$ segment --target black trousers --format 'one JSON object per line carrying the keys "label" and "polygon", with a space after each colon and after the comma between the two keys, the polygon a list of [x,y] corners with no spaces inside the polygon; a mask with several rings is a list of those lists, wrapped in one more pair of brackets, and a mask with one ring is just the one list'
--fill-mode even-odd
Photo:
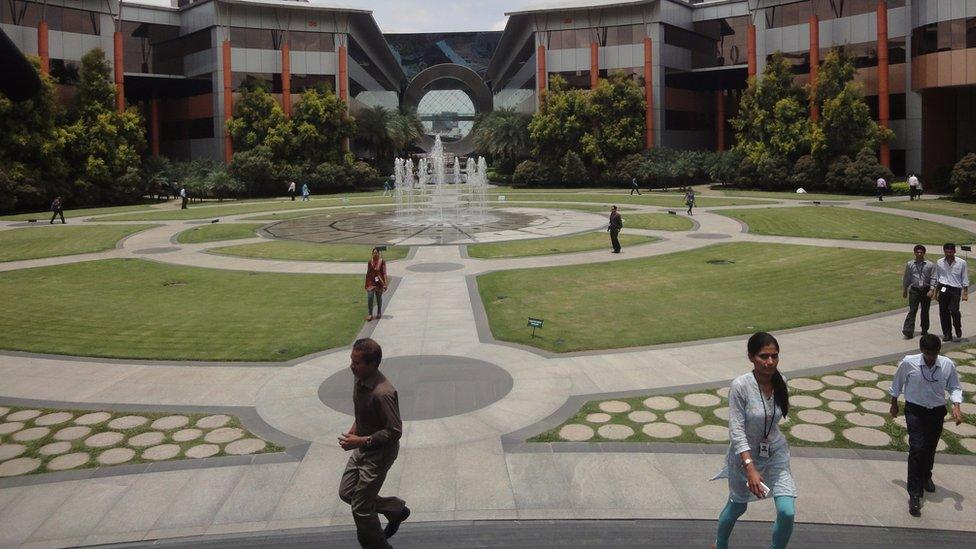
{"label": "black trousers", "polygon": [[[960,305],[962,290],[961,288],[944,286],[939,288],[939,312],[942,331],[945,336],[951,336],[954,325],[957,337],[961,337],[961,318]],[[941,288],[945,288],[944,293]]]}
{"label": "black trousers", "polygon": [[641,193],[638,187],[634,186],[633,186],[630,193],[631,197],[635,192],[639,195],[641,195]]}
{"label": "black trousers", "polygon": [[922,497],[924,482],[931,478],[937,445],[943,429],[944,418],[947,414],[947,409],[944,405],[930,409],[922,406],[907,402],[905,406],[905,415],[909,438],[909,450],[907,474],[907,490],[910,496]]}
{"label": "black trousers", "polygon": [[181,208],[182,209],[187,209],[188,198],[186,197],[182,197]]}
{"label": "black trousers", "polygon": [[907,336],[914,336],[915,321],[920,309],[920,325],[922,333],[927,333],[930,325],[929,312],[932,299],[927,296],[930,289],[928,286],[920,288],[912,285],[909,290],[909,310],[903,325],[903,333]]}
{"label": "black trousers", "polygon": [[50,222],[52,225],[54,221],[59,215],[61,220],[62,224],[65,224],[65,220],[62,209],[55,209],[57,210],[53,210],[53,214]]}
{"label": "black trousers", "polygon": [[620,230],[618,229],[610,229],[610,236],[612,247],[614,252],[618,252],[621,250],[621,246],[618,237]]}

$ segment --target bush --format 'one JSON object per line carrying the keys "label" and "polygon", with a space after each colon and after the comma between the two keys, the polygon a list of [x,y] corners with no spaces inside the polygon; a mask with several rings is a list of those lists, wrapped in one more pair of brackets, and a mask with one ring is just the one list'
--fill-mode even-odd
{"label": "bush", "polygon": [[318,165],[305,177],[312,192],[319,193],[334,193],[353,189],[353,181],[352,166],[343,164],[327,162]]}
{"label": "bush", "polygon": [[791,182],[794,188],[803,188],[808,191],[816,188],[820,186],[820,176],[819,169],[815,160],[811,155],[804,155],[797,160],[791,178]]}
{"label": "bush", "polygon": [[897,182],[889,184],[889,193],[894,195],[905,196],[909,195],[909,186],[907,182]]}
{"label": "bush", "polygon": [[855,160],[848,170],[848,177],[845,188],[849,192],[855,194],[870,194],[876,190],[875,182],[879,178],[883,178],[890,183],[895,178],[889,169],[880,164],[874,151],[869,148],[862,148],[858,153]]}
{"label": "bush", "polygon": [[969,153],[957,162],[953,168],[950,183],[957,197],[963,200],[972,200],[976,191],[976,153]]}
{"label": "bush", "polygon": [[230,175],[225,167],[221,166],[209,172],[204,180],[204,190],[207,196],[216,198],[222,200],[227,197],[231,197],[239,195],[245,190],[245,185]]}
{"label": "bush", "polygon": [[828,190],[835,192],[844,192],[847,186],[848,174],[852,164],[849,157],[845,155],[841,155],[830,164],[825,177],[825,183]]}
{"label": "bush", "polygon": [[269,196],[280,194],[283,184],[292,174],[277,164],[270,148],[264,145],[259,145],[249,150],[234,153],[229,169],[230,173],[243,184],[249,196]]}
{"label": "bush", "polygon": [[513,175],[512,181],[514,186],[518,187],[537,186],[545,182],[544,171],[538,163],[530,160],[526,160],[518,164]]}
{"label": "bush", "polygon": [[589,178],[585,165],[578,155],[573,151],[568,151],[561,161],[559,170],[561,182],[570,185],[577,185],[582,186]]}
{"label": "bush", "polygon": [[379,171],[375,169],[369,164],[365,162],[359,161],[352,164],[350,171],[352,185],[359,188],[366,188],[376,185],[381,176]]}
{"label": "bush", "polygon": [[707,168],[707,174],[711,182],[727,184],[734,184],[737,179],[742,158],[740,153],[733,151],[722,151],[713,154],[711,162]]}
{"label": "bush", "polygon": [[639,154],[630,154],[620,159],[613,168],[612,172],[608,175],[608,179],[615,183],[620,183],[629,184],[633,178],[638,178],[641,165],[644,161],[644,157]]}

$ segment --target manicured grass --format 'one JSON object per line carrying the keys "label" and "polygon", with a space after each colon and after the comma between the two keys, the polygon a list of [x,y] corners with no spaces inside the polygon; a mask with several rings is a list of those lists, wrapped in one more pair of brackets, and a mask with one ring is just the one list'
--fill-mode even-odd
{"label": "manicured grass", "polygon": [[363,293],[361,275],[317,275],[239,272],[177,266],[134,259],[119,259],[11,271],[0,274],[0,349],[87,356],[156,359],[241,361],[281,361],[349,343],[362,325]]}
{"label": "manicured grass", "polygon": [[825,206],[806,207],[723,210],[717,212],[744,221],[749,227],[749,231],[756,234],[867,241],[939,244],[949,241],[960,242],[971,242],[976,240],[976,235],[947,225],[877,212]]}
{"label": "manicured grass", "polygon": [[832,193],[811,193],[799,194],[794,192],[776,191],[761,191],[729,189],[718,191],[727,197],[765,198],[785,200],[822,200],[845,201],[865,199],[871,197],[863,195],[848,195]]}
{"label": "manicured grass", "polygon": [[[563,202],[594,202],[605,205],[608,211],[610,205],[624,206],[629,204],[634,205],[647,205],[665,207],[684,207],[683,195],[676,194],[670,195],[645,193],[641,195],[629,195],[622,191],[618,194],[577,193],[520,193],[516,196],[518,201]],[[763,204],[768,202],[745,198],[725,197],[705,197],[697,196],[696,205],[700,207],[710,207]],[[493,203],[497,203],[497,197],[494,197]]]}
{"label": "manicured grass", "polygon": [[[277,240],[273,241],[236,245],[211,249],[210,252],[218,254],[263,259],[346,262],[363,262],[365,269],[365,264],[370,258],[373,245],[365,244],[323,244],[297,241]],[[394,246],[383,252],[383,257],[388,261],[405,258],[410,247]]]}
{"label": "manicured grass", "polygon": [[[900,277],[905,255],[896,253],[759,243],[740,243],[711,246],[697,250],[627,261],[489,273],[478,277],[478,285],[494,337],[559,352],[618,348],[720,337],[823,323],[902,307]],[[545,318],[545,327],[533,339],[525,328],[525,317]],[[849,279],[856,270],[857,284],[841,284],[837,282]]]}
{"label": "manicured grass", "polygon": [[[147,211],[151,209],[151,204],[140,204],[138,205],[75,209],[65,209],[64,214],[66,218],[70,218],[108,214],[141,211]],[[0,220],[17,221],[22,221],[32,219],[38,219],[46,222],[50,220],[53,212],[49,211],[15,214],[0,216]]]}
{"label": "manicured grass", "polygon": [[242,221],[278,221],[294,219],[319,215],[324,215],[346,213],[371,212],[387,212],[395,210],[395,206],[391,205],[379,205],[371,207],[359,207],[353,208],[343,207],[324,210],[323,209],[306,211],[276,212],[271,212],[250,217],[242,218]]}
{"label": "manicured grass", "polygon": [[178,234],[178,242],[186,244],[200,243],[249,238],[256,237],[255,231],[266,224],[261,223],[230,223],[226,224],[209,224],[190,228]]}
{"label": "manicured grass", "polygon": [[359,205],[364,204],[389,204],[393,202],[393,198],[377,196],[354,196],[350,197],[330,196],[330,197],[315,198],[305,203],[299,200],[291,201],[286,199],[255,202],[229,202],[223,205],[192,205],[186,210],[177,209],[125,214],[101,219],[107,221],[177,220],[186,220],[216,218],[224,216],[273,211],[292,211],[307,208],[320,208],[326,206]]}
{"label": "manicured grass", "polygon": [[877,206],[929,213],[962,218],[967,219],[976,220],[976,203],[970,203],[947,199],[936,199],[932,200],[925,200],[889,202],[878,203]]}
{"label": "manicured grass", "polygon": [[691,230],[694,226],[694,222],[687,217],[679,215],[673,215],[665,213],[643,213],[641,214],[628,214],[622,216],[625,228],[632,229],[664,230],[671,231],[686,231]]}
{"label": "manicured grass", "polygon": [[0,231],[0,262],[98,252],[114,248],[119,240],[137,232],[154,227],[154,225],[94,225],[80,226],[76,225],[33,227]]}
{"label": "manicured grass", "polygon": [[[467,250],[469,257],[487,259],[548,255],[606,249],[609,253],[610,245],[609,232],[601,231],[568,236],[496,242],[468,245]],[[645,236],[621,234],[619,240],[624,248],[654,241],[658,239]]]}

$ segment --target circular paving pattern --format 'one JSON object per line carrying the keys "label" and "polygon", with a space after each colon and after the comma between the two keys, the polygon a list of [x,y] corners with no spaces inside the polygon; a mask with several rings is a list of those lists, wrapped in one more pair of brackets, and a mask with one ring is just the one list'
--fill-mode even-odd
{"label": "circular paving pattern", "polygon": [[821,425],[825,425],[833,422],[836,420],[836,416],[829,412],[813,409],[806,410],[801,410],[796,416],[803,422]]}
{"label": "circular paving pattern", "polygon": [[730,387],[725,386],[717,390],[716,389],[716,394],[722,398],[727,399],[730,392]]}
{"label": "circular paving pattern", "polygon": [[172,415],[154,420],[150,426],[150,428],[164,431],[183,427],[189,423],[189,418],[182,415]]}
{"label": "circular paving pattern", "polygon": [[256,453],[265,448],[266,444],[263,440],[251,438],[231,442],[225,448],[225,453],[232,455],[243,455]]}
{"label": "circular paving pattern", "polygon": [[114,465],[124,463],[132,460],[135,456],[135,450],[128,448],[113,448],[103,452],[98,456],[97,460],[100,464],[109,465]]}
{"label": "circular paving pattern", "polygon": [[831,375],[826,375],[821,377],[821,381],[825,384],[830,385],[836,387],[847,387],[853,385],[854,381],[850,378],[845,376]]}
{"label": "circular paving pattern", "polygon": [[198,420],[195,425],[202,429],[211,429],[221,427],[227,424],[231,420],[230,416],[222,414],[217,414],[204,417]]}
{"label": "circular paving pattern", "polygon": [[427,273],[446,272],[460,270],[464,268],[463,264],[443,262],[445,263],[431,262],[433,263],[424,263],[412,265],[406,268],[406,271]]}
{"label": "circular paving pattern", "polygon": [[24,423],[20,422],[10,422],[6,423],[0,424],[0,435],[4,435],[12,433],[20,430],[24,427]]}
{"label": "circular paving pattern", "polygon": [[706,425],[695,428],[695,433],[700,437],[704,439],[719,442],[729,441],[729,430],[720,426],[712,425]]}
{"label": "circular paving pattern", "polygon": [[19,442],[26,441],[32,441],[40,439],[46,436],[50,433],[50,429],[45,427],[35,427],[22,430],[13,434],[12,439]]}
{"label": "circular paving pattern", "polygon": [[890,402],[887,402],[872,400],[861,401],[860,405],[862,408],[871,412],[880,413],[888,413],[890,409]]}
{"label": "circular paving pattern", "polygon": [[22,410],[9,414],[5,419],[5,421],[12,422],[20,422],[30,420],[41,415],[41,411],[37,410]]}
{"label": "circular paving pattern", "polygon": [[612,400],[599,403],[599,407],[603,412],[610,413],[621,413],[630,410],[630,405],[625,402],[621,401],[614,401]]}
{"label": "circular paving pattern", "polygon": [[853,403],[841,401],[828,401],[827,406],[830,410],[841,412],[850,412],[856,410],[856,407]]}
{"label": "circular paving pattern", "polygon": [[686,403],[692,406],[699,407],[709,407],[716,406],[721,403],[721,399],[715,395],[704,393],[693,393],[685,396],[683,400]]}
{"label": "circular paving pattern", "polygon": [[173,441],[180,442],[185,442],[189,441],[194,440],[202,436],[203,432],[201,429],[190,428],[188,429],[183,429],[172,434]]}
{"label": "circular paving pattern", "polygon": [[866,446],[886,446],[890,444],[891,440],[889,435],[879,430],[866,427],[855,427],[844,429],[842,433],[844,437],[852,442]]}
{"label": "circular paving pattern", "polygon": [[828,400],[851,401],[853,398],[851,394],[847,392],[839,390],[833,389],[828,389],[821,392],[820,396]]}
{"label": "circular paving pattern", "polygon": [[855,413],[847,413],[844,417],[847,421],[857,426],[870,427],[880,427],[885,424],[885,420],[882,416],[866,413]]}
{"label": "circular paving pattern", "polygon": [[0,477],[16,476],[25,474],[35,470],[41,465],[41,460],[36,458],[22,457],[0,463]]}
{"label": "circular paving pattern", "polygon": [[807,378],[797,378],[787,380],[787,385],[798,390],[811,391],[821,390],[824,386],[820,381]]}
{"label": "circular paving pattern", "polygon": [[665,413],[664,417],[669,422],[679,425],[688,426],[700,424],[703,420],[702,416],[698,413],[693,411],[678,410]]}
{"label": "circular paving pattern", "polygon": [[[431,419],[454,416],[483,408],[505,397],[512,389],[514,381],[507,371],[491,363],[466,357],[430,355],[385,358],[380,369],[397,389],[402,420]],[[354,415],[353,404],[350,396],[354,381],[351,369],[344,368],[325,380],[318,389],[319,399],[330,408],[349,415]],[[467,399],[430,399],[428,394],[469,394],[475,397]]]}
{"label": "circular paving pattern", "polygon": [[951,359],[956,360],[968,360],[974,357],[970,354],[965,352],[959,351],[954,351],[948,352],[945,356]]}
{"label": "circular paving pattern", "polygon": [[967,414],[976,414],[976,404],[964,402],[960,404],[960,406],[962,413]]}
{"label": "circular paving pattern", "polygon": [[958,425],[951,419],[951,415],[946,415],[948,421],[945,422],[944,429],[962,437],[976,437],[976,426],[966,423],[962,423]]}
{"label": "circular paving pattern", "polygon": [[605,423],[611,421],[611,415],[604,413],[591,413],[586,416],[586,421],[592,423]]}
{"label": "circular paving pattern", "polygon": [[959,373],[972,374],[976,374],[976,366],[966,365],[957,365],[957,370]]}
{"label": "circular paving pattern", "polygon": [[680,403],[674,398],[665,396],[656,396],[647,398],[643,402],[644,406],[650,409],[663,411],[672,410],[679,407]]}
{"label": "circular paving pattern", "polygon": [[111,418],[111,414],[107,412],[95,412],[83,415],[75,419],[74,423],[81,425],[95,425],[103,422]]}
{"label": "circular paving pattern", "polygon": [[878,379],[878,374],[874,372],[863,370],[849,370],[845,372],[844,371],[844,375],[858,381],[873,381]]}
{"label": "circular paving pattern", "polygon": [[883,380],[876,383],[876,387],[888,394],[891,388],[892,382],[891,380]]}
{"label": "circular paving pattern", "polygon": [[238,428],[224,427],[210,432],[204,438],[205,441],[211,443],[222,444],[236,440],[244,436],[244,431]]}
{"label": "circular paving pattern", "polygon": [[92,448],[101,448],[114,446],[121,442],[124,437],[122,433],[112,432],[103,432],[91,436],[85,440],[85,445]]}
{"label": "circular paving pattern", "polygon": [[718,418],[724,421],[728,421],[729,417],[729,407],[716,408],[718,409],[713,410],[713,414]]}
{"label": "circular paving pattern", "polygon": [[658,417],[652,412],[648,411],[639,410],[628,413],[628,419],[636,423],[649,423],[655,421]]}
{"label": "circular paving pattern", "polygon": [[188,449],[185,453],[186,457],[196,459],[210,457],[218,453],[220,449],[219,446],[212,444],[199,444]]}
{"label": "circular paving pattern", "polygon": [[823,401],[814,397],[806,395],[796,395],[790,397],[789,400],[790,405],[802,408],[819,408],[823,403]]}
{"label": "circular paving pattern", "polygon": [[38,452],[43,455],[59,455],[68,452],[71,448],[71,443],[66,441],[55,442],[50,443],[38,449]]}
{"label": "circular paving pattern", "polygon": [[76,468],[86,464],[90,459],[89,453],[81,452],[77,452],[56,457],[47,463],[47,469],[54,471],[57,471]]}
{"label": "circular paving pattern", "polygon": [[609,424],[599,427],[597,432],[601,437],[612,440],[623,440],[633,435],[634,433],[633,429],[628,426],[612,424]]}
{"label": "circular paving pattern", "polygon": [[142,452],[142,456],[144,459],[156,461],[170,459],[178,455],[180,450],[180,446],[173,444],[162,444],[164,445],[155,446],[148,448]]}
{"label": "circular paving pattern", "polygon": [[809,442],[826,442],[831,441],[834,437],[833,433],[830,429],[817,425],[803,424],[799,424],[789,428],[789,433],[795,438]]}
{"label": "circular paving pattern", "polygon": [[883,390],[871,387],[854,387],[849,391],[853,394],[862,398],[878,400],[886,397],[886,394]]}
{"label": "circular paving pattern", "polygon": [[965,439],[960,439],[960,444],[967,450],[972,453],[976,453],[976,439],[967,438]]}
{"label": "circular paving pattern", "polygon": [[27,448],[25,445],[8,443],[0,444],[0,461],[2,461],[17,457],[25,452]]}
{"label": "circular paving pattern", "polygon": [[92,429],[86,426],[72,426],[60,430],[55,433],[54,438],[61,441],[70,441],[79,439],[87,436],[91,433]]}
{"label": "circular paving pattern", "polygon": [[872,370],[877,373],[889,376],[893,376],[897,371],[897,366],[887,364],[873,366]]}
{"label": "circular paving pattern", "polygon": [[592,428],[588,426],[577,424],[570,424],[562,427],[559,432],[560,439],[561,438],[568,441],[585,441],[590,439],[594,436],[594,432]]}
{"label": "circular paving pattern", "polygon": [[39,417],[34,420],[34,425],[45,426],[50,426],[64,423],[70,420],[74,417],[73,414],[66,412],[57,412],[51,413]]}
{"label": "circular paving pattern", "polygon": [[128,445],[139,448],[153,446],[160,444],[164,438],[164,433],[158,432],[145,432],[131,437],[127,442]]}
{"label": "circular paving pattern", "polygon": [[108,428],[123,430],[131,429],[142,425],[149,420],[145,417],[129,415],[121,417],[111,420],[108,424]]}
{"label": "circular paving pattern", "polygon": [[673,424],[660,422],[658,423],[651,423],[647,424],[642,427],[642,432],[650,437],[660,439],[667,439],[674,438],[681,435],[682,431],[681,427]]}

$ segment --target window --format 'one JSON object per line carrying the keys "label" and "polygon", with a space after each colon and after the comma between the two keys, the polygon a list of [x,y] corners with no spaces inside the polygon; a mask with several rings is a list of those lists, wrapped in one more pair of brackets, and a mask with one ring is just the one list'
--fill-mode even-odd
{"label": "window", "polygon": [[334,43],[334,35],[331,33],[321,33],[297,31],[291,31],[289,34],[289,40],[290,48],[294,51],[327,52],[331,52],[335,50]]}
{"label": "window", "polygon": [[937,52],[976,48],[976,17],[971,18],[959,19],[934,23],[915,28],[912,32],[912,57]]}

